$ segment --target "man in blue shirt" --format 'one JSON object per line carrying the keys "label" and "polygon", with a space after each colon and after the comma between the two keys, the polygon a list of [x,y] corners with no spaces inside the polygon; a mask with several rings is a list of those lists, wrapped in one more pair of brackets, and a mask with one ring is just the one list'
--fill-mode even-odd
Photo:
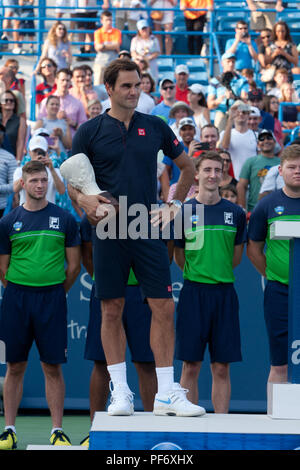
{"label": "man in blue shirt", "polygon": [[[194,178],[194,165],[171,129],[162,119],[135,111],[140,93],[140,70],[134,62],[117,59],[109,64],[104,73],[104,82],[111,101],[111,108],[105,113],[89,121],[80,127],[73,140],[72,154],[83,153],[87,155],[94,169],[97,184],[101,189],[109,192],[116,198],[126,197],[128,211],[121,208],[116,218],[122,231],[120,220],[124,217],[130,219],[130,210],[137,202],[147,210],[146,229],[151,218],[152,227],[157,227],[161,222],[163,229],[171,209],[174,217],[180,209]],[[126,345],[126,337],[122,322],[122,315],[129,272],[132,268],[152,312],[150,344],[155,358],[158,388],[154,404],[154,414],[160,415],[197,416],[205,413],[204,409],[188,401],[184,390],[174,380],[173,360],[174,356],[174,307],[167,246],[162,239],[156,239],[150,236],[133,238],[127,230],[131,222],[127,223],[125,236],[120,230],[115,237],[100,237],[97,230],[93,240],[96,297],[100,298],[102,315],[101,337],[110,376],[113,387],[111,401],[107,411],[109,415],[133,415],[133,395],[127,383],[125,355]],[[160,149],[176,162],[181,172],[174,199],[168,205],[158,210],[151,210],[157,199],[157,154]],[[95,226],[99,221],[98,210],[101,202],[108,202],[100,195],[85,195],[70,186],[70,195],[86,213],[89,220]]]}
{"label": "man in blue shirt", "polygon": [[235,30],[236,33],[234,38],[227,40],[225,48],[225,51],[231,53],[235,54],[236,58],[236,63],[235,67],[237,71],[241,71],[246,68],[249,69],[253,69],[253,61],[256,61],[258,58],[258,50],[255,42],[251,40],[248,30],[248,25],[243,19],[237,22]]}
{"label": "man in blue shirt", "polygon": [[150,114],[156,116],[165,118],[167,123],[170,125],[175,122],[175,118],[169,118],[169,113],[173,104],[176,102],[176,85],[171,77],[167,77],[162,79],[159,85],[159,89],[162,97],[162,101],[155,106],[152,110]]}

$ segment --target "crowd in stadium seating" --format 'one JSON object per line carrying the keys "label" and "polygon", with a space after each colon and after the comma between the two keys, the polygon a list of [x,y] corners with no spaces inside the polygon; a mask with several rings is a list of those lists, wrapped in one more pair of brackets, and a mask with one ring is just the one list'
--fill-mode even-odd
{"label": "crowd in stadium seating", "polygon": [[[17,29],[34,27],[34,0],[19,0],[20,9],[12,8],[17,0],[13,0],[5,10],[1,46],[3,51],[8,49],[6,28],[13,27],[14,57],[6,60],[0,70],[1,88],[0,120],[4,136],[1,152],[6,151],[15,157],[16,165],[23,165],[28,159],[28,143],[40,127],[46,133],[49,153],[57,168],[69,155],[73,137],[80,124],[104,112],[111,105],[103,81],[103,72],[106,65],[118,57],[136,61],[141,71],[141,94],[137,110],[159,116],[171,126],[178,139],[183,141],[188,154],[193,158],[203,151],[203,135],[213,133],[213,147],[224,150],[230,163],[225,180],[232,179],[237,185],[243,166],[249,159],[261,154],[260,131],[265,128],[274,139],[274,166],[282,148],[290,142],[292,129],[299,127],[298,115],[300,107],[293,104],[299,101],[298,92],[295,85],[296,77],[299,72],[296,42],[292,37],[287,23],[276,19],[275,13],[258,11],[266,2],[247,1],[251,14],[250,25],[242,19],[237,19],[232,37],[226,40],[218,75],[210,77],[206,86],[190,79],[191,74],[187,63],[173,62],[174,68],[163,76],[159,69],[158,58],[175,53],[172,36],[155,34],[160,31],[171,32],[174,24],[174,8],[181,8],[188,34],[187,52],[197,57],[203,53],[206,40],[202,34],[195,35],[191,32],[202,32],[214,6],[213,0],[181,0],[179,5],[174,0],[156,0],[147,4],[151,11],[139,10],[147,5],[137,0],[121,2],[128,10],[117,9],[121,4],[104,0],[100,14],[100,29],[96,24],[99,14],[99,7],[96,0],[85,2],[69,0],[57,0],[55,12],[57,18],[44,40],[41,55],[34,70],[38,83],[35,91],[36,123],[26,121],[26,97],[24,80],[18,74],[21,37]],[[160,170],[158,200],[168,200],[168,188],[175,184],[179,177],[179,171],[166,155],[159,155]],[[1,183],[6,185],[6,196],[14,190],[12,173],[6,167],[6,173],[1,175]],[[57,202],[81,215],[80,209],[73,207],[67,195],[57,194]],[[70,30],[77,30],[81,53],[74,58],[74,32],[70,33],[66,24],[70,19]],[[1,209],[7,211],[19,202],[16,192],[12,203],[2,203]],[[291,103],[283,107],[282,120],[278,120],[280,102]],[[282,12],[285,6],[278,0],[275,11]],[[130,40],[129,50],[121,50],[125,40]],[[74,60],[85,62],[74,66]],[[203,59],[203,67],[209,68]],[[264,177],[271,164],[264,171]],[[241,203],[238,190],[238,203]],[[193,11],[188,8],[204,10]],[[245,209],[247,205],[242,197]]]}

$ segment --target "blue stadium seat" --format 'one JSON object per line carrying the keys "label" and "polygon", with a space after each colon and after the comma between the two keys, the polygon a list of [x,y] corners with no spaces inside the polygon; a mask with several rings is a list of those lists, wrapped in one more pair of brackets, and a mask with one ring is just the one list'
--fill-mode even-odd
{"label": "blue stadium seat", "polygon": [[207,71],[203,72],[191,72],[189,75],[189,84],[198,83],[202,84],[203,85],[208,86],[208,81],[209,83]]}
{"label": "blue stadium seat", "polygon": [[168,71],[172,71],[173,69],[173,60],[172,58],[162,57],[158,57],[157,60],[158,67],[160,72]]}
{"label": "blue stadium seat", "polygon": [[[200,57],[196,57],[194,58],[190,58],[186,59],[185,63],[188,67],[191,73],[192,72],[199,72],[201,71],[206,72],[207,70],[207,66],[203,60],[204,59],[198,58]],[[178,63],[176,59],[176,61],[176,66]]]}

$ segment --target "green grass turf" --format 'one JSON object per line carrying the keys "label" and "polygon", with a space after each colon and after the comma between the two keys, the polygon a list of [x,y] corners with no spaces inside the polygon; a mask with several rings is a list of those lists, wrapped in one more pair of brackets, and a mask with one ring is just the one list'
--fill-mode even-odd
{"label": "green grass turf", "polygon": [[[28,445],[50,445],[49,439],[52,425],[50,416],[34,414],[30,415],[19,415],[16,420],[16,428],[18,441],[17,445],[17,449],[21,450],[25,450]],[[72,445],[79,445],[82,440],[88,435],[90,428],[90,419],[88,415],[78,415],[65,415],[63,421],[63,429],[71,441]],[[5,426],[3,414],[0,417],[0,434]]]}

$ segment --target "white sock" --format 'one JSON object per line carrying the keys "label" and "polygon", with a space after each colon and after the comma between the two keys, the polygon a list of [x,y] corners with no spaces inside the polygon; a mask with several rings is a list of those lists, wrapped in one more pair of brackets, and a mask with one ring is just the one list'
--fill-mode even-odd
{"label": "white sock", "polygon": [[62,428],[53,428],[51,431],[51,435],[56,431],[58,431],[56,430],[62,431]]}
{"label": "white sock", "polygon": [[158,391],[157,393],[161,395],[166,393],[169,392],[172,388],[174,381],[174,368],[175,367],[172,366],[168,367],[162,367],[156,368],[156,372],[158,385]]}
{"label": "white sock", "polygon": [[16,435],[16,429],[14,425],[7,425],[9,426],[5,426],[5,430],[11,429]]}
{"label": "white sock", "polygon": [[127,375],[126,362],[121,362],[123,363],[119,363],[107,366],[107,369],[110,375],[110,377],[114,387],[118,384],[126,384],[128,387],[127,380]]}

